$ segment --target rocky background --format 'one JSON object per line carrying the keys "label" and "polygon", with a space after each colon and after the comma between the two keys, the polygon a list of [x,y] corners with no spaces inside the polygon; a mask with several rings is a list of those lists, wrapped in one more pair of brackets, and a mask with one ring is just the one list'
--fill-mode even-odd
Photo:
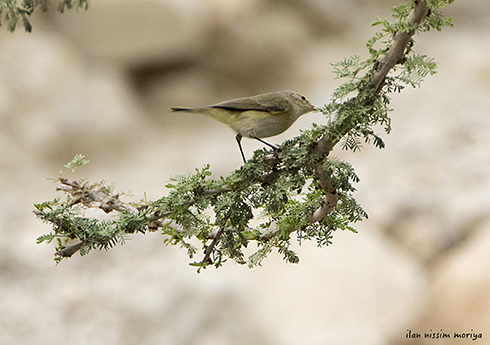
{"label": "rocky background", "polygon": [[[155,199],[165,194],[168,177],[210,164],[215,177],[226,175],[242,163],[231,129],[198,115],[169,113],[168,107],[202,105],[242,96],[290,88],[304,94],[316,105],[328,102],[333,89],[342,82],[334,79],[331,63],[359,53],[366,58],[365,42],[377,29],[370,26],[376,15],[390,17],[390,8],[400,1],[256,0],[93,0],[89,11],[37,14],[33,17],[34,31],[28,35],[19,27],[13,35],[1,27],[0,40],[0,344],[205,344],[462,344],[460,339],[424,339],[424,333],[474,333],[483,336],[474,343],[487,343],[490,336],[490,62],[490,1],[457,2],[442,11],[455,17],[455,27],[416,36],[416,52],[434,57],[439,63],[438,74],[428,77],[421,87],[393,95],[393,133],[385,137],[387,146],[383,151],[366,145],[359,154],[337,150],[332,155],[352,162],[362,180],[356,196],[371,217],[357,226],[359,233],[335,232],[332,246],[318,249],[314,242],[295,247],[302,261],[297,265],[284,264],[280,255],[273,252],[261,267],[252,270],[232,263],[197,274],[182,248],[165,247],[159,233],[134,236],[123,246],[82,257],[77,255],[55,267],[52,245],[35,245],[36,238],[51,230],[32,215],[33,204],[55,198],[54,184],[45,178],[54,177],[75,154],[84,153],[91,162],[72,177],[114,182],[119,190],[132,190],[137,198]],[[319,113],[303,116],[293,128],[270,141],[277,144],[324,118]],[[259,143],[243,140],[245,152],[250,156]],[[420,332],[420,339],[405,338]]]}

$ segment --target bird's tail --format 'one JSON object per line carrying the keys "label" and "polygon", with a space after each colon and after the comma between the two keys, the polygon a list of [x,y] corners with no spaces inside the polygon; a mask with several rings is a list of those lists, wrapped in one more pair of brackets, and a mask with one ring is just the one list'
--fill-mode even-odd
{"label": "bird's tail", "polygon": [[194,111],[190,108],[180,107],[171,107],[170,110],[176,112],[188,112],[190,113]]}

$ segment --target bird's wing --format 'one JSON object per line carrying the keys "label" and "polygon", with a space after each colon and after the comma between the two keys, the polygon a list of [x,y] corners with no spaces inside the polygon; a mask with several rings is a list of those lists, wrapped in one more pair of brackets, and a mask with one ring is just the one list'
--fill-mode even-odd
{"label": "bird's wing", "polygon": [[244,111],[251,110],[269,112],[283,112],[289,109],[290,105],[287,98],[276,95],[275,94],[272,98],[270,94],[265,94],[257,96],[233,99],[228,101],[226,101],[209,106],[211,108],[219,108],[224,109]]}

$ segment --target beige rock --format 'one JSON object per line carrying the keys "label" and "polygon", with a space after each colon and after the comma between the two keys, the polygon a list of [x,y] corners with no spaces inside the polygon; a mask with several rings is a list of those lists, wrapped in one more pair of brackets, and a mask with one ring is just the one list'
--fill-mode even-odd
{"label": "beige rock", "polygon": [[102,59],[128,66],[166,61],[172,61],[186,55],[197,54],[204,46],[207,31],[206,8],[203,1],[191,0],[174,1],[164,0],[153,0],[123,1],[106,0],[92,2],[89,11],[67,11],[63,15],[52,13],[52,20],[57,30],[61,31],[82,47],[85,54],[96,59]]}

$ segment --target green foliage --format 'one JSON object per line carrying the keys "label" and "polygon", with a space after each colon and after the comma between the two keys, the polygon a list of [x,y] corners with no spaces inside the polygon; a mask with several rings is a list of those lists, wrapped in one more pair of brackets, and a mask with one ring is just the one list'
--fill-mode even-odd
{"label": "green foliage", "polygon": [[89,1],[87,0],[63,0],[58,4],[58,8],[56,9],[62,13],[64,12],[65,8],[67,9],[71,9],[74,7],[78,9],[80,8],[83,9],[87,10],[89,6]]}
{"label": "green foliage", "polygon": [[425,55],[416,55],[414,54],[405,58],[402,71],[398,76],[399,81],[405,84],[410,85],[414,87],[420,86],[420,84],[427,75],[428,74],[432,75],[436,73],[436,64],[432,58],[429,58]]}
{"label": "green foliage", "polygon": [[78,168],[89,163],[89,161],[87,160],[85,160],[85,156],[80,154],[78,154],[74,157],[75,158],[63,167],[67,168],[69,173],[73,173]]}
{"label": "green foliage", "polygon": [[[356,151],[360,149],[362,140],[367,143],[372,143],[379,148],[384,148],[385,144],[380,136],[375,133],[374,129],[375,125],[381,125],[388,134],[391,130],[391,121],[388,116],[390,100],[388,94],[394,92],[399,92],[407,85],[417,88],[428,74],[432,75],[436,73],[436,63],[425,55],[418,55],[413,52],[414,39],[411,39],[406,49],[402,64],[396,66],[393,70],[397,75],[390,75],[386,77],[383,89],[379,92],[373,89],[369,81],[372,74],[377,68],[380,59],[386,56],[393,41],[395,33],[402,31],[413,33],[428,31],[432,28],[440,30],[445,26],[452,26],[452,18],[444,18],[437,9],[453,2],[452,0],[439,0],[427,1],[431,12],[420,25],[410,24],[408,18],[410,12],[418,1],[414,0],[409,0],[404,3],[393,8],[393,17],[398,20],[392,22],[378,17],[372,26],[381,25],[382,29],[371,37],[366,44],[370,55],[365,61],[358,54],[331,65],[337,78],[345,78],[349,79],[334,91],[330,103],[320,109],[329,116],[330,124],[328,131],[332,141],[336,142],[343,138],[342,148]],[[360,76],[360,71],[365,71],[364,75]]]}
{"label": "green foliage", "polygon": [[[289,249],[290,234],[300,228],[323,243],[327,241],[322,235],[331,233],[321,229],[349,228],[344,224],[361,220],[366,214],[354,208],[348,209],[341,202],[331,221],[324,219],[316,224],[309,224],[307,216],[320,206],[328,191],[319,188],[313,177],[314,167],[319,163],[313,159],[308,160],[308,143],[319,134],[314,131],[306,131],[299,137],[284,143],[279,154],[280,164],[263,164],[268,152],[264,150],[257,151],[252,159],[228,177],[215,180],[210,178],[209,165],[192,173],[173,177],[167,187],[171,189],[169,195],[153,202],[143,201],[132,204],[134,212],[124,211],[109,220],[101,220],[80,216],[90,207],[102,208],[100,200],[112,197],[113,190],[105,186],[103,182],[94,184],[73,182],[68,182],[63,173],[57,181],[70,188],[59,188],[69,196],[63,203],[60,199],[35,205],[38,218],[53,225],[53,233],[38,237],[38,243],[50,242],[55,238],[62,239],[56,250],[61,251],[69,240],[82,241],[81,253],[86,254],[92,249],[108,249],[118,243],[124,243],[124,235],[147,232],[156,218],[174,222],[177,226],[170,227],[168,222],[160,226],[165,237],[164,244],[179,245],[187,249],[190,259],[197,251],[195,240],[201,242],[202,248],[206,249],[210,240],[218,239],[208,260],[218,267],[228,259],[251,267],[259,265],[265,254],[271,251],[270,246],[276,247],[288,262],[295,263],[299,260],[296,254]],[[343,200],[353,200],[351,194],[355,189],[351,184],[359,180],[350,164],[336,160],[327,160],[323,167],[331,177],[331,183]],[[263,247],[246,260],[242,250],[255,240]],[[259,218],[263,222],[252,228],[249,223],[254,217],[253,209],[261,210]],[[267,176],[283,171],[276,179],[267,183]],[[65,166],[69,169],[74,166],[79,157]],[[194,263],[206,268],[207,262]],[[272,222],[277,224],[276,229],[269,228]],[[210,211],[214,213],[214,220],[208,215]],[[98,200],[92,195],[99,195]]]}
{"label": "green foliage", "polygon": [[[383,28],[367,42],[369,57],[363,61],[358,54],[333,65],[334,74],[348,80],[334,91],[330,102],[319,109],[326,115],[324,125],[313,124],[309,130],[302,131],[300,136],[284,142],[278,151],[272,152],[266,149],[257,150],[249,161],[226,177],[213,178],[209,165],[189,173],[172,177],[166,187],[170,189],[169,195],[154,201],[124,202],[118,197],[130,194],[116,193],[114,186],[107,187],[103,181],[92,184],[83,180],[69,182],[65,177],[87,162],[80,154],[64,167],[69,170],[55,180],[61,184],[57,189],[66,193],[66,200],[57,199],[34,205],[37,217],[53,226],[53,231],[38,238],[37,243],[57,241],[57,262],[79,250],[83,256],[92,249],[108,249],[115,245],[124,243],[125,237],[131,234],[160,230],[166,245],[177,245],[186,250],[192,260],[201,249],[204,254],[202,260],[190,263],[201,270],[211,265],[218,267],[228,260],[250,267],[260,266],[267,255],[276,250],[288,263],[299,263],[299,257],[291,248],[293,233],[299,242],[314,240],[319,247],[330,245],[335,230],[347,230],[356,232],[352,224],[367,218],[367,214],[354,198],[355,184],[360,181],[351,164],[328,156],[331,150],[340,141],[342,148],[359,151],[362,143],[370,143],[379,148],[384,148],[383,138],[374,131],[381,126],[387,134],[391,132],[389,93],[402,91],[406,84],[416,88],[428,74],[435,73],[436,64],[433,59],[413,53],[414,41],[409,42],[399,63],[390,75],[383,75],[384,81],[379,88],[373,85],[370,78],[377,73],[395,38],[394,33],[402,31],[413,34],[452,24],[450,20],[442,18],[437,9],[452,1],[429,1],[431,12],[420,25],[410,24],[408,14],[417,2],[410,0],[394,8],[394,23],[378,18],[374,24]],[[88,208],[98,208],[107,213],[119,213],[108,220],[84,217]],[[252,240],[256,245],[256,251],[247,257],[243,249],[248,247]],[[78,243],[69,245],[74,239]]]}
{"label": "green foliage", "polygon": [[[18,0],[0,0],[0,24],[1,26],[3,21],[8,23],[7,27],[9,31],[13,32],[16,28],[19,22],[22,24],[27,32],[32,32],[32,25],[29,18],[36,8],[39,7],[43,13],[47,11],[51,2],[50,0],[23,0],[18,6]],[[69,9],[73,8],[80,9],[88,9],[89,5],[89,0],[61,0],[58,5],[58,11],[63,13],[65,9]]]}

